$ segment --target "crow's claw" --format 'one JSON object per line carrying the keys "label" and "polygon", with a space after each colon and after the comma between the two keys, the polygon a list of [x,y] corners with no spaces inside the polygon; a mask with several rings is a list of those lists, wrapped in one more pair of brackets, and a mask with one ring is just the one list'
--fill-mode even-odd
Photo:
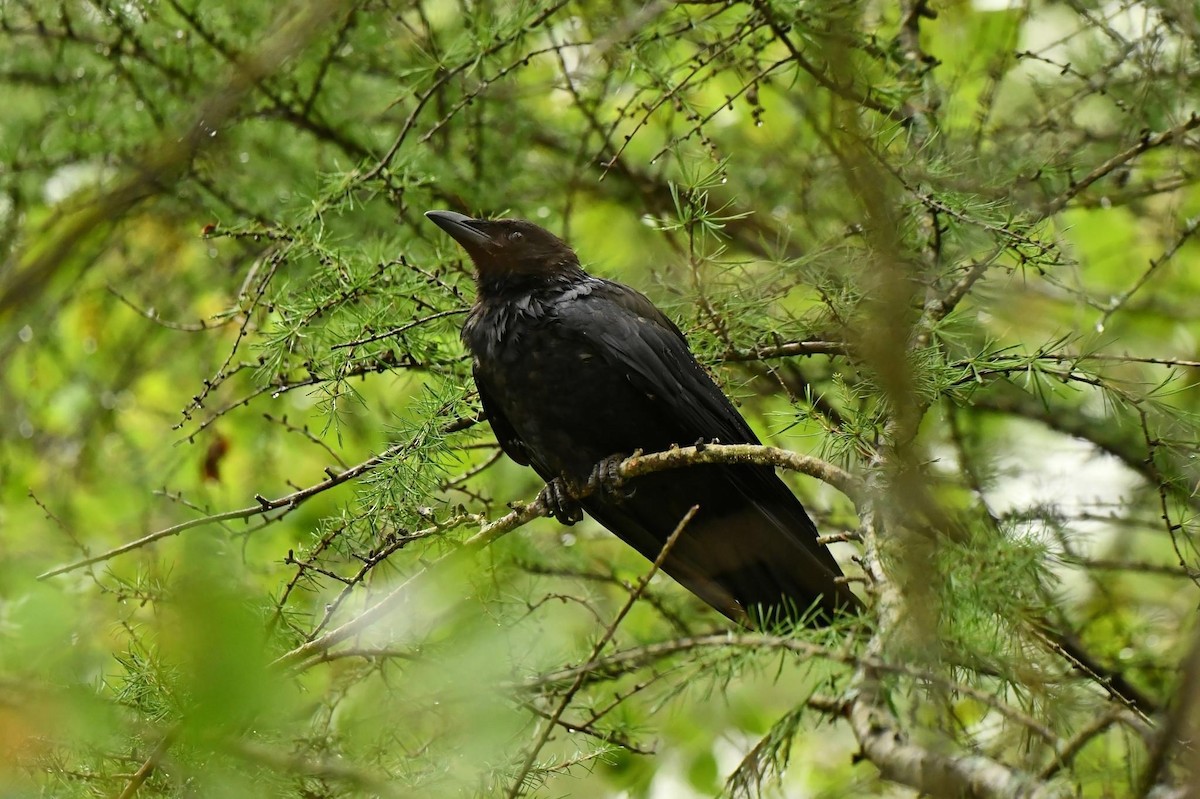
{"label": "crow's claw", "polygon": [[554,478],[548,482],[539,497],[554,518],[564,525],[570,526],[581,520],[583,516],[579,503],[575,500],[567,483],[561,478]]}
{"label": "crow's claw", "polygon": [[625,480],[620,474],[620,465],[625,460],[625,456],[617,454],[606,457],[597,464],[589,477],[587,485],[593,491],[599,491],[608,501],[619,502],[634,496],[634,490],[624,488]]}

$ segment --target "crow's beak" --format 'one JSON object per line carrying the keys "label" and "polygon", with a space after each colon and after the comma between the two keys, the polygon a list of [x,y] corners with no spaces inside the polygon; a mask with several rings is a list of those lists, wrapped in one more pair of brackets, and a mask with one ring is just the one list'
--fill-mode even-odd
{"label": "crow's beak", "polygon": [[425,216],[445,231],[461,245],[468,248],[472,246],[483,246],[492,243],[492,239],[485,233],[473,226],[480,222],[465,215],[449,211],[434,210],[426,212]]}

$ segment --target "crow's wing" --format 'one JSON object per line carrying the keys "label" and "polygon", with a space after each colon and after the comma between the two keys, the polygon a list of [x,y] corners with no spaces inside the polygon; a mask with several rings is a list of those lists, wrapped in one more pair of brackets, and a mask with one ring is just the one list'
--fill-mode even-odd
{"label": "crow's wing", "polygon": [[501,448],[509,458],[521,465],[530,466],[531,460],[524,444],[507,418],[500,409],[499,405],[492,399],[485,380],[475,371],[474,378],[484,412],[499,443]]}
{"label": "crow's wing", "polygon": [[680,437],[677,443],[687,446],[703,436],[707,442],[717,438],[723,443],[760,443],[744,419],[695,359],[681,331],[641,293],[621,284],[604,280],[594,280],[595,286],[587,296],[559,306],[559,317],[591,340],[595,351],[616,368],[624,370],[629,381],[645,394],[663,415],[665,421]]}
{"label": "crow's wing", "polygon": [[[817,530],[797,499],[769,466],[709,466],[653,475],[654,481],[671,498],[693,497],[711,510],[690,526],[687,541],[677,545],[681,582],[725,612],[717,594],[731,595],[744,607],[753,604],[778,605],[780,596],[804,607],[821,594],[825,608],[857,606],[857,601],[845,586],[834,581],[842,572],[829,551],[817,542]],[[595,281],[590,292],[556,308],[561,323],[590,342],[592,350],[646,398],[641,411],[655,416],[667,439],[687,446],[700,438],[728,443],[760,443],[746,422],[694,358],[681,332],[643,294],[611,281]],[[586,505],[596,518],[652,559],[673,526],[667,513],[682,516],[679,504],[638,496],[616,507],[593,500]]]}

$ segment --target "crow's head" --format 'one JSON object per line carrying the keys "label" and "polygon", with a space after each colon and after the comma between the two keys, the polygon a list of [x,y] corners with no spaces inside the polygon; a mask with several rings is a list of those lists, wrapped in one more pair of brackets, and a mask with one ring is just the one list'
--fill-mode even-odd
{"label": "crow's head", "polygon": [[499,277],[509,275],[550,275],[579,266],[577,257],[568,245],[552,233],[529,221],[514,219],[483,220],[448,211],[428,211],[426,216],[451,236],[469,254],[481,277]]}

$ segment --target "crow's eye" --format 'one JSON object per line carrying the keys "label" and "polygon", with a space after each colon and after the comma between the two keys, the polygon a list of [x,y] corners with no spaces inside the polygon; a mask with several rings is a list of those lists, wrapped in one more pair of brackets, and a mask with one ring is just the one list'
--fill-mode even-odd
{"label": "crow's eye", "polygon": [[522,239],[524,235],[519,231],[515,230],[508,233],[508,239],[511,241],[518,241]]}

